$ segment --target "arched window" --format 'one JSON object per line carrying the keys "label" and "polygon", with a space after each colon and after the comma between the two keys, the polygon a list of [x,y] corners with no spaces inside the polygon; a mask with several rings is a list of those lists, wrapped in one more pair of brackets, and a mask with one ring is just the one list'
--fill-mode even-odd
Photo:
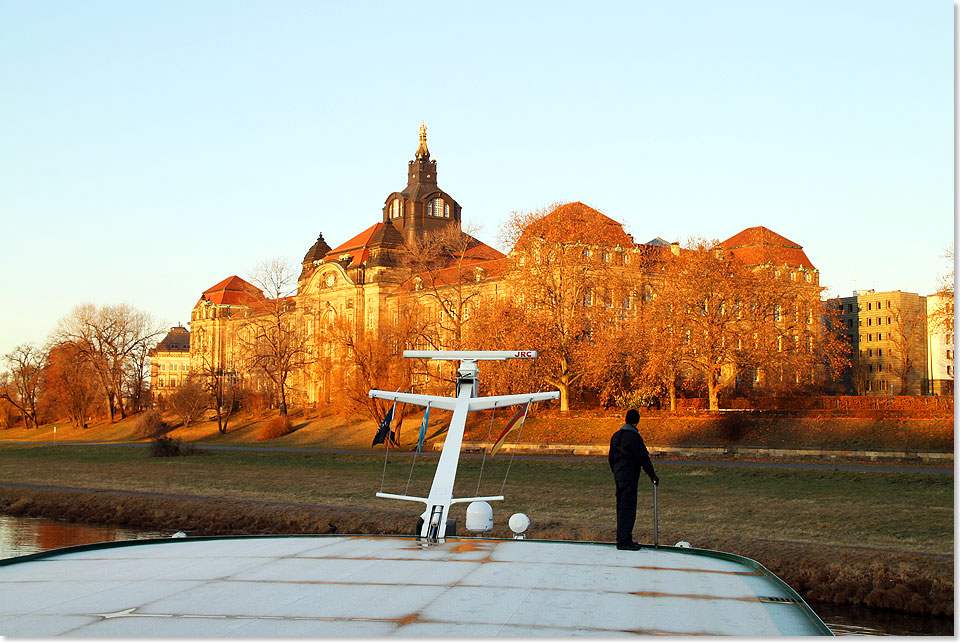
{"label": "arched window", "polygon": [[450,215],[450,211],[449,204],[444,203],[444,217],[448,219]]}
{"label": "arched window", "polygon": [[[442,198],[439,197],[432,200],[428,203],[428,215],[436,217],[443,217],[445,204]],[[447,208],[447,212],[449,211]]]}
{"label": "arched window", "polygon": [[390,211],[390,218],[399,218],[402,214],[402,204],[400,198],[396,198],[391,202]]}

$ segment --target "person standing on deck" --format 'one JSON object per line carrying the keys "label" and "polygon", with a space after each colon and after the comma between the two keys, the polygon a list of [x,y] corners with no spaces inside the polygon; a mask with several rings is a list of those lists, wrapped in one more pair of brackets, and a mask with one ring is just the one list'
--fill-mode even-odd
{"label": "person standing on deck", "polygon": [[659,479],[655,472],[647,449],[638,431],[639,414],[636,409],[631,409],[626,413],[625,424],[611,436],[608,461],[616,483],[617,537],[617,550],[640,550],[640,544],[633,540],[633,529],[635,524],[638,484],[641,470],[647,474],[654,485],[658,485]]}

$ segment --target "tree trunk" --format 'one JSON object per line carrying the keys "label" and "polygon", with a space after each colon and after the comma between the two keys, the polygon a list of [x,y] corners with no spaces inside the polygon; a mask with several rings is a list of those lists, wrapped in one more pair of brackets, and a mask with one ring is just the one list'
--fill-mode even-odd
{"label": "tree trunk", "polygon": [[669,395],[670,399],[670,409],[671,413],[675,413],[677,409],[677,392],[676,385],[675,381],[671,380],[668,384]]}
{"label": "tree trunk", "polygon": [[115,388],[116,392],[115,393],[117,404],[121,419],[123,419],[127,416],[123,401],[123,394],[122,387],[118,384]]}
{"label": "tree trunk", "polygon": [[709,410],[716,411],[719,409],[718,400],[718,386],[713,373],[710,373],[707,378],[708,388],[708,394]]}
{"label": "tree trunk", "polygon": [[569,412],[569,387],[565,384],[559,384],[558,388],[560,392],[560,408],[561,412]]}

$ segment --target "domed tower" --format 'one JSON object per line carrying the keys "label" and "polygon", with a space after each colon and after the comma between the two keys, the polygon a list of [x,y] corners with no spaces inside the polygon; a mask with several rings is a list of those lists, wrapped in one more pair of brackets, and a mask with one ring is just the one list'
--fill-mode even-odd
{"label": "domed tower", "polygon": [[308,250],[301,263],[302,269],[297,281],[302,281],[314,272],[316,265],[322,262],[326,254],[332,250],[323,238],[321,233],[312,247]]}
{"label": "domed tower", "polygon": [[392,224],[401,234],[408,244],[420,235],[453,227],[459,229],[461,218],[461,207],[451,196],[440,189],[437,183],[437,161],[431,159],[426,140],[426,126],[422,123],[420,129],[420,141],[414,159],[408,162],[408,183],[404,190],[390,194],[385,201],[383,212],[383,222]]}

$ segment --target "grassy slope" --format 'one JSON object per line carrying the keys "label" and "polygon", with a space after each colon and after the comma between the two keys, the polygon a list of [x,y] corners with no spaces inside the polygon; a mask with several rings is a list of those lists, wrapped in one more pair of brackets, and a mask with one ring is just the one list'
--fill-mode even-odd
{"label": "grassy slope", "polygon": [[[947,417],[906,419],[898,418],[806,417],[753,418],[730,415],[717,417],[701,414],[674,415],[657,413],[641,416],[639,428],[648,444],[669,445],[710,445],[735,443],[746,446],[900,450],[909,449],[951,452],[953,448],[953,420]],[[518,437],[524,441],[572,443],[605,443],[622,422],[619,412],[599,412],[591,415],[562,417],[555,413],[533,414]],[[270,445],[355,449],[369,449],[376,427],[370,420],[298,417],[293,419],[294,433],[269,441]],[[226,435],[218,434],[215,422],[202,422],[187,428],[177,428],[169,435],[185,442],[228,444],[257,444],[258,433],[264,421],[234,416]],[[113,424],[99,423],[85,430],[58,423],[57,442],[82,441],[109,442],[145,441],[136,434],[136,416]],[[468,424],[466,440],[486,440],[499,431],[508,419],[502,411],[491,424],[489,413],[481,413]],[[52,423],[34,431],[21,428],[0,430],[0,440],[53,441],[54,435]],[[407,448],[415,442],[419,426],[419,414],[406,418],[400,441]],[[431,416],[430,434],[449,421],[449,413],[435,410]],[[171,415],[167,420],[176,423]]]}

